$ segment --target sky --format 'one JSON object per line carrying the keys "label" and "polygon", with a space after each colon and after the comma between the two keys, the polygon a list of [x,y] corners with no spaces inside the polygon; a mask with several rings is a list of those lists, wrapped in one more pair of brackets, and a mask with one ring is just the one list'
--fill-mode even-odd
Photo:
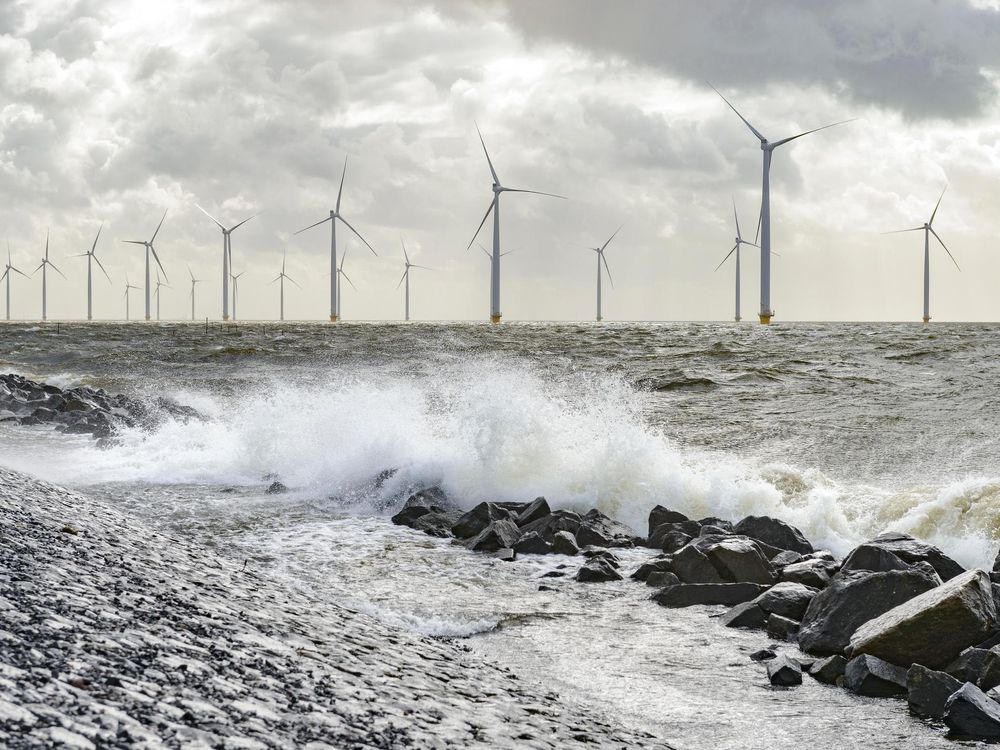
{"label": "sky", "polygon": [[[838,120],[855,119],[777,149],[772,168],[772,304],[778,320],[919,320],[922,306],[923,233],[882,234],[923,224],[948,184],[934,226],[961,266],[959,272],[939,245],[931,248],[931,316],[937,320],[999,320],[1000,155],[1000,6],[991,0],[754,0],[634,0],[625,4],[594,0],[400,0],[149,2],[142,0],[0,0],[0,230],[10,245],[14,265],[29,273],[38,265],[49,231],[52,261],[69,279],[49,274],[49,318],[81,318],[86,310],[85,253],[103,222],[97,253],[113,280],[95,277],[95,318],[123,318],[125,278],[142,285],[143,249],[121,240],[147,239],[167,210],[156,245],[171,287],[162,290],[162,317],[190,318],[189,266],[197,278],[196,316],[221,316],[222,235],[196,204],[229,225],[260,213],[232,235],[241,319],[276,319],[281,258],[300,288],[286,286],[285,318],[324,320],[329,312],[329,224],[292,234],[328,215],[349,156],[341,213],[377,251],[377,257],[341,227],[337,240],[356,290],[343,287],[344,319],[395,320],[403,316],[403,240],[413,262],[433,269],[411,271],[411,316],[417,320],[487,319],[489,310],[489,261],[471,239],[492,197],[490,172],[475,130],[477,122],[504,185],[565,195],[567,200],[507,193],[502,202],[502,310],[507,320],[587,320],[595,315],[596,256],[590,249],[623,227],[606,251],[614,285],[604,284],[604,318],[611,320],[724,320],[733,317],[734,268],[715,268],[734,244],[733,200],[745,235],[753,235],[760,202],[761,154],[757,141],[708,84],[714,85],[772,141]],[[12,278],[12,316],[40,317],[41,278]],[[743,317],[753,319],[759,302],[759,255],[753,247],[743,249]],[[132,297],[132,316],[141,315],[141,291]]]}

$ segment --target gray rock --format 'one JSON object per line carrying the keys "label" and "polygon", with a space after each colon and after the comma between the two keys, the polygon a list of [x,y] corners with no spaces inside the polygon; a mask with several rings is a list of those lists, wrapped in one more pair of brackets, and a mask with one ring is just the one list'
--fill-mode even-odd
{"label": "gray rock", "polygon": [[868,543],[857,546],[845,559],[840,571],[847,572],[858,571],[881,572],[893,570],[904,570],[909,568],[910,564],[904,561],[884,546]]}
{"label": "gray rock", "polygon": [[605,559],[600,557],[596,557],[591,559],[579,569],[575,578],[577,582],[605,582],[623,580],[622,574]]}
{"label": "gray rock", "polygon": [[770,585],[776,581],[776,575],[769,561],[755,544],[748,539],[734,536],[721,539],[701,550],[725,581],[754,583]]}
{"label": "gray rock", "polygon": [[648,519],[648,536],[652,537],[655,530],[663,524],[683,523],[689,521],[688,517],[681,513],[673,510],[668,509],[660,505],[656,505],[650,512]]}
{"label": "gray rock", "polygon": [[965,683],[949,697],[945,707],[944,722],[957,737],[988,740],[1000,739],[1000,705],[991,699],[972,683]]}
{"label": "gray rock", "polygon": [[977,647],[969,647],[961,652],[956,658],[942,670],[962,682],[968,682],[977,683],[990,650]]}
{"label": "gray rock", "polygon": [[701,526],[714,526],[723,529],[728,533],[733,533],[734,528],[732,522],[716,517],[707,517],[696,521]]}
{"label": "gray rock", "polygon": [[281,494],[285,493],[289,490],[281,481],[275,480],[269,485],[265,491],[265,494]]}
{"label": "gray rock", "polygon": [[503,519],[512,521],[516,517],[510,511],[495,503],[489,502],[483,502],[464,514],[456,521],[451,530],[456,538],[465,539],[476,537],[495,521]]}
{"label": "gray rock", "polygon": [[594,509],[583,516],[576,532],[576,540],[578,545],[583,546],[591,545],[603,547],[632,547],[637,536],[634,530],[610,518],[598,510]]}
{"label": "gray rock", "polygon": [[766,626],[768,615],[752,601],[738,604],[725,613],[721,619],[723,625],[730,628],[761,629]]}
{"label": "gray rock", "polygon": [[752,661],[758,662],[762,662],[774,659],[777,655],[773,649],[768,648],[759,650],[750,654],[749,657]]}
{"label": "gray rock", "polygon": [[529,533],[533,531],[539,534],[547,541],[554,542],[555,534],[561,531],[566,531],[574,536],[580,525],[581,517],[574,512],[566,510],[555,510],[549,515],[528,523],[521,527],[523,533]]}
{"label": "gray rock", "polygon": [[434,510],[422,515],[408,525],[429,535],[444,538],[452,536],[451,528],[461,515],[461,511],[455,510]]}
{"label": "gray rock", "polygon": [[931,545],[919,542],[909,535],[895,532],[888,532],[880,535],[868,543],[890,551],[905,562],[912,565],[918,562],[927,562],[936,570],[942,581],[946,581],[964,572],[964,568],[935,547]]}
{"label": "gray rock", "polygon": [[813,547],[799,530],[783,521],[765,516],[748,516],[740,521],[734,528],[735,533],[760,541],[770,546],[783,550],[789,550],[803,554],[813,553]]}
{"label": "gray rock", "polygon": [[725,581],[703,552],[692,544],[684,547],[675,554],[672,561],[672,569],[682,582],[690,584],[711,583],[724,583]]}
{"label": "gray rock", "polygon": [[801,667],[797,661],[783,654],[765,662],[769,681],[772,685],[786,687],[801,685],[802,681],[802,671]]}
{"label": "gray rock", "polygon": [[680,581],[676,575],[669,571],[655,571],[646,578],[646,585],[660,588],[680,584]]}
{"label": "gray rock", "polygon": [[774,639],[787,641],[794,640],[798,631],[799,626],[799,622],[773,613],[768,616],[765,629],[768,635]]}
{"label": "gray rock", "polygon": [[551,510],[545,498],[543,497],[538,497],[525,508],[516,518],[516,522],[519,527],[523,527],[532,522],[551,515]]}
{"label": "gray rock", "polygon": [[845,668],[844,687],[858,694],[873,697],[887,697],[905,694],[907,690],[907,670],[903,668],[867,654],[850,659]]}
{"label": "gray rock", "polygon": [[787,618],[798,621],[803,617],[812,599],[818,594],[818,590],[797,583],[786,582],[776,584],[755,599],[754,603],[767,613],[772,613]]}
{"label": "gray rock", "polygon": [[923,717],[940,720],[944,718],[946,704],[950,696],[960,688],[963,683],[944,672],[932,670],[918,664],[913,664],[907,672],[907,698],[910,711]]}
{"label": "gray rock", "polygon": [[850,640],[851,655],[870,654],[894,663],[908,665],[918,663],[934,669],[944,668],[966,648],[980,642],[997,627],[998,617],[990,580],[986,571],[974,570],[952,578],[942,585],[910,599],[859,627]]}
{"label": "gray rock", "polygon": [[652,573],[657,572],[672,571],[672,559],[668,557],[650,561],[642,564],[630,577],[635,580],[646,581]]}
{"label": "gray rock", "polygon": [[511,518],[502,518],[489,524],[474,538],[467,543],[470,550],[484,552],[494,552],[504,548],[511,548],[521,536],[520,531]]}
{"label": "gray rock", "polygon": [[497,551],[495,555],[497,559],[507,562],[512,562],[516,560],[517,554],[513,548],[502,548]]}
{"label": "gray rock", "polygon": [[652,597],[659,605],[676,608],[698,605],[722,605],[731,606],[751,600],[760,594],[767,587],[751,583],[719,583],[689,584],[683,583],[679,585],[666,587]]}
{"label": "gray rock", "polygon": [[877,573],[857,572],[835,577],[828,586],[812,599],[802,620],[798,636],[799,645],[805,652],[827,655],[844,652],[856,630],[864,623],[935,587],[937,581],[918,569]]}
{"label": "gray rock", "polygon": [[553,546],[552,553],[571,556],[575,555],[580,551],[572,533],[562,530],[554,533],[552,541]]}
{"label": "gray rock", "polygon": [[513,545],[513,549],[519,554],[549,554],[553,552],[553,545],[540,536],[537,532],[531,532],[524,535]]}
{"label": "gray rock", "polygon": [[785,566],[800,562],[803,558],[803,554],[789,550],[784,550],[769,560],[774,568],[784,568]]}
{"label": "gray rock", "polygon": [[986,650],[986,653],[978,679],[976,683],[983,691],[987,691],[1000,685],[1000,648],[996,647]]}
{"label": "gray rock", "polygon": [[819,559],[804,559],[800,561],[783,566],[780,572],[780,577],[782,581],[797,583],[817,589],[824,589],[829,585],[832,575],[832,571],[836,569],[835,564]]}
{"label": "gray rock", "polygon": [[837,684],[838,680],[844,676],[846,666],[848,662],[843,656],[837,654],[819,660],[813,663],[808,672],[818,681],[825,684]]}

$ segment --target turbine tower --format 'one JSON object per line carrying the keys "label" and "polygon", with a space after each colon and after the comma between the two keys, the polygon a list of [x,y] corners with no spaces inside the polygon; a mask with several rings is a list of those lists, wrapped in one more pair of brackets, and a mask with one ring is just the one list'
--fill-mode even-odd
{"label": "turbine tower", "polygon": [[233,289],[233,310],[232,319],[235,323],[237,319],[237,314],[238,280],[246,271],[231,275]]}
{"label": "turbine tower", "polygon": [[337,262],[336,229],[337,220],[341,221],[349,229],[377,256],[377,254],[372,247],[360,234],[340,213],[341,201],[347,165],[347,160],[345,156],[345,162],[337,198],[335,209],[331,210],[328,217],[295,232],[294,234],[299,234],[307,230],[320,225],[328,221],[331,222],[331,259],[330,263],[331,275],[330,310],[330,321],[336,323],[339,319],[339,310],[338,293],[339,289],[337,272],[339,268]]}
{"label": "turbine tower", "polygon": [[301,286],[285,272],[286,262],[286,252],[284,252],[282,262],[281,271],[277,277],[270,283],[280,282],[280,291],[279,320],[284,322],[284,280],[287,279],[301,289]]}
{"label": "turbine tower", "polygon": [[606,260],[605,251],[607,247],[622,227],[620,226],[601,247],[587,248],[597,253],[597,273],[596,296],[596,321],[600,323],[603,319],[602,314],[602,262],[613,289],[613,283],[609,267]]}
{"label": "turbine tower", "polygon": [[12,271],[29,279],[28,275],[23,272],[12,265],[11,258],[10,246],[8,241],[8,260],[2,276],[0,276],[0,281],[6,280],[6,320],[10,322],[11,316],[10,309],[11,297],[10,284]]}
{"label": "turbine tower", "polygon": [[507,188],[501,184],[487,150],[481,132],[476,124],[477,131],[493,178],[492,189],[494,196],[476,232],[468,245],[467,250],[472,246],[491,212],[493,213],[493,245],[491,259],[491,274],[490,319],[493,324],[498,324],[501,320],[500,297],[500,221],[499,214],[501,193],[505,192],[526,193],[542,195],[564,199],[564,196],[531,190]]}
{"label": "turbine tower", "polygon": [[150,283],[150,253],[151,253],[157,265],[164,275],[164,279],[169,279],[156,253],[154,246],[154,242],[167,213],[166,209],[152,237],[149,241],[123,241],[129,244],[135,244],[144,246],[145,250],[145,320],[150,320],[150,296],[151,292]]}
{"label": "turbine tower", "polygon": [[229,291],[228,287],[230,276],[230,270],[232,262],[231,255],[231,233],[241,226],[260,214],[255,214],[248,218],[227,229],[225,226],[198,204],[195,204],[197,208],[215,223],[222,231],[224,243],[223,246],[223,269],[222,274],[223,282],[222,291],[223,307],[222,318],[224,321],[229,320]]}
{"label": "turbine tower", "polygon": [[126,315],[125,319],[127,323],[130,319],[129,308],[129,300],[130,296],[129,293],[131,289],[136,289],[137,291],[140,287],[130,284],[126,273],[126,283],[124,297],[125,301]]}
{"label": "turbine tower", "polygon": [[411,268],[418,268],[426,270],[433,270],[427,267],[411,263],[406,252],[405,245],[401,237],[401,245],[403,250],[405,262],[405,268],[404,273],[397,285],[397,289],[405,282],[405,320],[410,321],[409,311],[410,291],[409,273]]}
{"label": "turbine tower", "polygon": [[189,265],[188,269],[191,282],[191,289],[190,293],[191,303],[191,320],[195,321],[195,285],[204,280],[196,279],[194,276]]}
{"label": "turbine tower", "polygon": [[800,137],[851,121],[847,120],[822,126],[773,142],[768,141],[713,85],[712,87],[743,122],[759,141],[763,156],[761,209],[759,218],[761,271],[760,276],[761,286],[759,319],[761,324],[769,324],[774,314],[770,298],[770,258],[771,254],[770,211],[770,190],[769,175],[773,150]]}
{"label": "turbine tower", "polygon": [[65,279],[65,275],[49,260],[49,234],[47,230],[46,238],[45,253],[40,264],[33,272],[33,276],[38,270],[42,270],[42,321],[47,321],[47,267],[50,266]]}
{"label": "turbine tower", "polygon": [[356,287],[343,269],[346,259],[347,253],[349,248],[345,248],[345,252],[341,258],[337,273],[338,277],[337,282],[337,308],[336,313],[339,319],[341,319],[341,302],[342,298],[341,279],[345,279],[354,290],[358,291]]}
{"label": "turbine tower", "polygon": [[741,290],[741,257],[740,250],[742,245],[748,245],[754,247],[758,245],[742,239],[734,198],[733,200],[734,219],[736,228],[736,234],[734,246],[715,269],[716,272],[722,267],[731,255],[735,254],[735,322],[741,322],[741,302],[740,298]]}
{"label": "turbine tower", "polygon": [[161,287],[165,287],[169,288],[169,285],[161,282],[158,271],[156,274],[156,283],[154,293],[156,300],[156,320],[160,322],[160,293]]}
{"label": "turbine tower", "polygon": [[87,320],[91,322],[92,318],[92,263],[96,262],[110,283],[111,279],[107,272],[96,255],[96,246],[103,228],[102,222],[94,241],[91,250],[85,253],[77,255],[73,257],[87,257]]}
{"label": "turbine tower", "polygon": [[921,226],[907,229],[893,231],[886,234],[916,231],[923,231],[925,236],[924,249],[923,304],[923,323],[927,324],[930,320],[929,307],[929,297],[930,275],[929,269],[930,247],[929,237],[933,234],[960,272],[961,270],[956,260],[934,229],[932,225],[947,186],[945,186],[928,221]]}

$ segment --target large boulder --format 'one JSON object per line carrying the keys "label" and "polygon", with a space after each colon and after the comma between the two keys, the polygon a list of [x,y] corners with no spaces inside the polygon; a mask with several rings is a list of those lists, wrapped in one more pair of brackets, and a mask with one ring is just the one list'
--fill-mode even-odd
{"label": "large boulder", "polygon": [[581,517],[576,512],[560,509],[552,512],[547,516],[542,517],[521,526],[523,533],[536,532],[548,541],[553,542],[556,534],[561,531],[565,531],[574,536],[580,525]]}
{"label": "large boulder", "polygon": [[661,524],[652,531],[646,541],[647,546],[656,549],[661,549],[667,552],[674,552],[682,547],[699,534],[701,529],[696,522],[690,521],[682,523],[667,523]]}
{"label": "large boulder", "polygon": [[682,582],[690,584],[713,583],[724,583],[725,581],[703,552],[695,545],[689,544],[678,551],[674,556],[672,562],[672,570]]}
{"label": "large boulder", "polygon": [[783,566],[780,571],[780,580],[788,582],[797,583],[817,589],[822,589],[828,586],[834,573],[837,568],[836,563],[821,559],[805,559],[800,561]]}
{"label": "large boulder", "polygon": [[765,516],[748,516],[735,525],[734,529],[735,533],[754,539],[770,546],[783,550],[789,550],[804,554],[813,553],[813,546],[798,529],[781,520]]}
{"label": "large boulder", "polygon": [[802,684],[802,670],[800,665],[795,659],[791,658],[784,654],[779,654],[775,658],[765,662],[769,681],[772,685],[784,687],[788,687]]}
{"label": "large boulder", "polygon": [[627,526],[615,521],[596,509],[592,509],[582,517],[579,527],[576,532],[576,541],[581,547],[590,545],[604,547],[631,547],[637,537],[636,532]]}
{"label": "large boulder", "polygon": [[976,683],[982,690],[988,691],[1000,685],[1000,648],[995,647],[986,651],[984,661]]}
{"label": "large boulder", "polygon": [[977,647],[971,647],[964,650],[942,670],[962,682],[977,682],[984,667],[986,658],[990,653],[988,649]]}
{"label": "large boulder", "polygon": [[802,619],[798,635],[799,646],[805,651],[822,655],[843,653],[855,632],[862,624],[935,587],[938,579],[921,570],[913,570],[870,573],[859,572],[836,576],[829,585],[812,599]]}
{"label": "large boulder", "polygon": [[512,512],[496,503],[488,502],[483,502],[461,516],[452,528],[452,532],[456,538],[465,539],[475,537],[494,522],[503,519],[513,520],[515,516]]}
{"label": "large boulder", "polygon": [[875,697],[888,697],[907,693],[907,670],[903,668],[869,655],[861,655],[850,660],[845,667],[844,687],[860,695]]}
{"label": "large boulder", "polygon": [[702,548],[703,553],[725,581],[754,583],[771,585],[776,581],[775,571],[757,545],[746,537],[724,537]]}
{"label": "large boulder", "polygon": [[963,683],[944,672],[932,670],[922,665],[913,664],[907,672],[907,700],[911,712],[924,717],[939,720],[943,719],[945,712],[945,707],[949,697],[959,689]]}
{"label": "large boulder", "polygon": [[957,737],[990,740],[1000,739],[1000,705],[971,683],[965,683],[949,697],[945,707],[944,722]]}
{"label": "large boulder", "polygon": [[942,581],[946,581],[964,572],[964,568],[946,555],[939,549],[931,545],[919,542],[909,535],[896,532],[886,532],[872,540],[867,544],[878,546],[891,552],[906,563],[913,564],[920,562],[927,562],[936,570]]}
{"label": "large boulder", "polygon": [[753,600],[760,609],[769,614],[774,614],[798,621],[802,619],[811,601],[819,592],[815,589],[796,583],[783,582],[775,585]]}
{"label": "large boulder", "polygon": [[881,572],[893,570],[905,570],[911,566],[887,548],[876,544],[867,543],[858,546],[848,554],[841,567],[841,571],[846,572],[858,571]]}
{"label": "large boulder", "polygon": [[605,582],[622,580],[623,578],[620,572],[606,559],[602,557],[596,557],[591,559],[580,568],[575,578],[579,582]]}
{"label": "large boulder", "polygon": [[432,536],[444,538],[452,536],[451,528],[461,515],[461,511],[449,509],[437,509],[420,516],[409,526]]}
{"label": "large boulder", "polygon": [[682,513],[666,508],[660,505],[656,505],[649,513],[648,522],[648,536],[652,536],[655,530],[663,524],[683,523],[691,520]]}
{"label": "large boulder", "polygon": [[656,559],[642,564],[630,576],[633,580],[644,581],[648,580],[649,575],[655,572],[661,572],[672,571],[672,559],[668,557],[666,558]]}
{"label": "large boulder", "polygon": [[553,545],[540,536],[536,531],[522,536],[513,546],[513,550],[519,554],[550,554],[553,550]]}
{"label": "large boulder", "polygon": [[545,498],[543,497],[538,497],[525,508],[516,518],[516,523],[520,528],[532,522],[551,515],[551,510]]}
{"label": "large boulder", "polygon": [[843,677],[846,669],[847,661],[843,656],[836,654],[814,662],[807,671],[818,681],[825,684],[836,684],[839,679]]}
{"label": "large boulder", "polygon": [[738,604],[724,614],[720,621],[724,626],[732,628],[755,629],[762,629],[766,626],[768,615],[752,601]]}
{"label": "large boulder", "polygon": [[673,573],[668,571],[655,571],[646,578],[646,585],[658,588],[662,588],[667,586],[678,585],[681,583],[677,576]]}
{"label": "large boulder", "polygon": [[997,627],[997,610],[988,573],[981,570],[973,570],[952,578],[942,585],[910,599],[860,626],[850,639],[851,655],[870,654],[894,663],[909,665],[916,663],[935,669],[944,668],[966,648],[982,641]]}
{"label": "large boulder", "polygon": [[552,539],[552,553],[571,556],[576,555],[579,551],[574,535],[568,531],[561,530],[554,533]]}
{"label": "large boulder", "polygon": [[481,531],[478,535],[467,543],[470,550],[484,552],[495,552],[504,548],[512,548],[522,534],[511,518],[502,518],[492,522]]}
{"label": "large boulder", "polygon": [[665,587],[651,598],[662,606],[677,608],[699,605],[722,605],[731,606],[752,600],[764,590],[766,586],[750,583],[708,583],[704,584],[683,584]]}
{"label": "large boulder", "polygon": [[765,628],[767,635],[774,639],[787,641],[794,640],[797,634],[800,622],[773,613],[768,616]]}

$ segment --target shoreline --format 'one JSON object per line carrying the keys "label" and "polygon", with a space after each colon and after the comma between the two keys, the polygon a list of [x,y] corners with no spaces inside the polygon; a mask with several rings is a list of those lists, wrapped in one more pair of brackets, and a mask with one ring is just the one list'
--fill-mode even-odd
{"label": "shoreline", "polygon": [[0,468],[0,623],[0,744],[12,748],[47,747],[54,743],[80,748],[177,746],[243,748],[294,747],[502,747],[663,746],[653,737],[605,722],[590,706],[570,704],[557,695],[534,690],[508,670],[478,658],[459,643],[416,636],[350,610],[318,602],[212,550],[162,534],[96,499]]}

